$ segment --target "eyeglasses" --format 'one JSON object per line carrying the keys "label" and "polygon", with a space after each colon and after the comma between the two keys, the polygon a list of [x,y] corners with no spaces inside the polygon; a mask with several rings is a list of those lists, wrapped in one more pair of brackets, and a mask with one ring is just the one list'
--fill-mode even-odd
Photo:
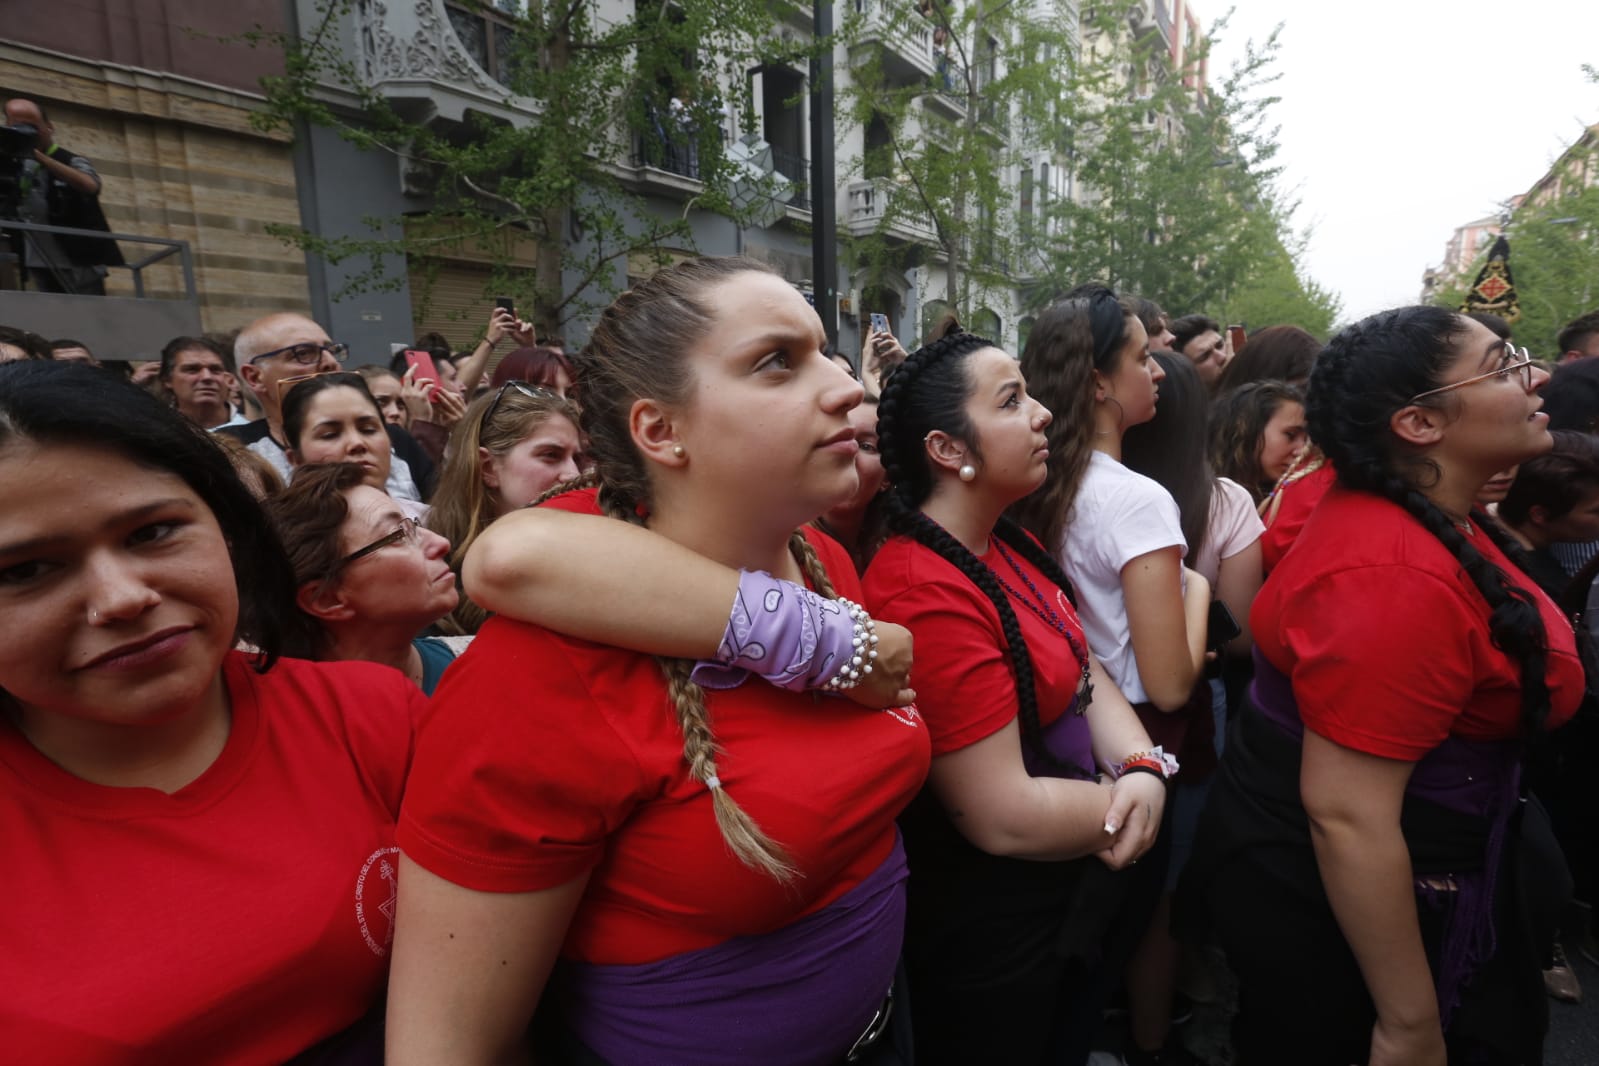
{"label": "eyeglasses", "polygon": [[558,399],[557,394],[543,388],[518,380],[511,380],[504,383],[497,392],[494,398],[485,410],[481,425],[488,426],[497,408],[508,391],[513,388],[529,398],[538,399]]}
{"label": "eyeglasses", "polygon": [[1505,362],[1495,370],[1417,394],[1410,399],[1410,403],[1492,378],[1504,376],[1516,372],[1520,372],[1520,383],[1524,389],[1531,390],[1533,383],[1533,360],[1527,348],[1514,346],[1506,342],[1503,357]]}
{"label": "eyeglasses", "polygon": [[247,361],[252,366],[263,360],[279,356],[286,356],[288,361],[296,365],[309,367],[314,366],[320,361],[323,353],[329,354],[338,362],[344,362],[348,355],[348,345],[330,341],[324,343],[306,342],[260,353]]}
{"label": "eyeglasses", "polygon": [[402,542],[415,543],[418,539],[419,518],[405,516],[397,528],[375,541],[340,559],[333,568],[335,572],[363,558],[389,546]]}

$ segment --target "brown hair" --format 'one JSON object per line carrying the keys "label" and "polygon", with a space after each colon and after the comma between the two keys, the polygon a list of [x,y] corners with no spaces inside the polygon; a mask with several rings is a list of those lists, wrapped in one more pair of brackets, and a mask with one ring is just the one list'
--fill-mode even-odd
{"label": "brown hair", "polygon": [[[645,463],[632,442],[628,416],[635,401],[647,397],[673,406],[685,403],[693,377],[688,358],[715,322],[714,306],[705,299],[707,290],[746,273],[772,274],[764,264],[744,258],[701,258],[686,261],[661,270],[635,288],[624,292],[602,313],[576,363],[585,393],[581,424],[594,459],[601,507],[614,518],[640,523],[650,504],[650,483]],[[684,755],[694,779],[707,783],[718,776],[715,758],[718,752],[703,689],[690,678],[691,660],[659,659],[684,740]],[[787,883],[797,874],[785,854],[721,786],[710,789],[719,828],[727,845],[742,862]],[[824,596],[834,597],[833,588],[808,541],[796,530],[788,545],[812,585]]]}
{"label": "brown hair", "polygon": [[218,433],[212,437],[226,454],[236,473],[249,491],[257,500],[262,502],[282,492],[285,486],[282,477],[269,461],[232,436]]}
{"label": "brown hair", "polygon": [[[340,533],[350,511],[345,491],[365,483],[366,473],[358,463],[313,463],[298,468],[290,485],[266,502],[266,507],[293,568],[296,589],[310,582],[327,581],[334,577],[344,553],[340,541]],[[298,657],[317,659],[326,652],[326,635],[318,621],[311,619],[316,636],[313,644],[287,652]]]}
{"label": "brown hair", "polygon": [[1074,501],[1091,459],[1095,417],[1094,371],[1113,374],[1126,341],[1126,324],[1135,317],[1134,306],[1102,286],[1082,286],[1041,314],[1031,331],[1020,362],[1030,393],[1054,413],[1046,432],[1050,457],[1046,483],[1010,508],[1010,516],[1039,539],[1050,553],[1059,552]]}
{"label": "brown hair", "polygon": [[[426,524],[451,542],[450,564],[459,578],[466,552],[496,516],[493,493],[484,485],[479,458],[480,447],[497,457],[505,454],[553,417],[564,417],[576,428],[580,420],[576,407],[554,394],[531,396],[513,387],[502,393],[490,392],[476,398],[451,433],[444,470],[438,481]],[[454,635],[475,634],[489,614],[466,596],[463,588],[457,608],[438,622],[439,628]],[[484,422],[488,407],[494,406],[499,396],[491,421]]]}

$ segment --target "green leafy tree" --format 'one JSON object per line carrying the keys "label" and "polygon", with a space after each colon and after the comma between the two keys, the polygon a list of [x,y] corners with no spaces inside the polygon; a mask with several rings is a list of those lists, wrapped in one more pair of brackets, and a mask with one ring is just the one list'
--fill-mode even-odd
{"label": "green leafy tree", "polygon": [[[1174,313],[1204,311],[1255,326],[1290,322],[1324,334],[1338,313],[1337,298],[1307,278],[1301,266],[1304,237],[1293,229],[1294,204],[1280,192],[1276,128],[1270,122],[1278,33],[1246,48],[1246,54],[1223,79],[1200,95],[1187,83],[1189,71],[1174,70],[1160,36],[1129,32],[1132,2],[1097,4],[1085,23],[1084,46],[1068,82],[1068,121],[1064,129],[1082,188],[1077,198],[1056,205],[1059,221],[1043,281],[1030,294],[1035,305],[1081,281],[1098,280],[1155,298]],[[1198,65],[1209,47],[1201,41],[1187,62]],[[1226,32],[1224,21],[1212,33]]]}
{"label": "green leafy tree", "polygon": [[[855,49],[849,88],[840,93],[839,120],[865,131],[865,146],[853,174],[879,181],[886,199],[875,232],[844,241],[854,265],[865,268],[868,283],[921,262],[935,262],[945,274],[945,299],[964,318],[982,301],[985,291],[1008,287],[1027,269],[1022,257],[1031,237],[1011,175],[1057,145],[1062,69],[1074,46],[1076,27],[1072,9],[1046,0],[975,0],[962,4],[936,0],[917,6],[905,0],[880,0],[883,20],[925,28],[934,35],[935,69],[931,78],[906,79],[890,70],[881,51]],[[905,240],[906,231],[924,234],[921,240]],[[864,36],[858,19],[851,32]]]}
{"label": "green leafy tree", "polygon": [[[1541,356],[1557,356],[1556,338],[1564,324],[1584,313],[1599,309],[1599,183],[1585,186],[1574,180],[1566,193],[1541,204],[1524,206],[1513,213],[1508,231],[1511,248],[1510,262],[1522,315],[1513,328],[1516,339]],[[1585,164],[1588,174],[1599,173],[1599,147],[1590,133],[1589,144],[1562,157],[1561,165],[1579,173]]]}
{"label": "green leafy tree", "polygon": [[[498,71],[511,121],[471,114],[463,125],[418,121],[365,79],[358,61],[345,53],[339,28],[354,8],[348,0],[325,0],[317,23],[301,36],[255,34],[254,43],[283,50],[285,75],[266,80],[262,126],[292,129],[299,121],[331,129],[362,149],[393,154],[403,162],[412,184],[421,187],[427,207],[400,230],[393,219],[367,219],[370,235],[329,238],[285,227],[281,234],[331,262],[367,262],[344,291],[401,284],[384,270],[397,254],[414,265],[469,249],[494,264],[491,291],[514,293],[544,336],[608,300],[617,266],[643,254],[664,262],[666,248],[692,247],[687,207],[678,217],[661,217],[628,180],[636,151],[658,167],[665,152],[704,182],[693,206],[739,217],[728,193],[735,166],[723,147],[724,106],[716,73],[744,70],[770,59],[791,59],[773,39],[771,9],[765,0],[679,0],[604,11],[584,0],[529,0],[524,15],[509,18],[510,35],[499,42]],[[534,244],[533,271],[510,269],[514,249],[526,241]],[[490,12],[480,0],[454,6]],[[742,98],[731,102],[747,115],[750,103]]]}

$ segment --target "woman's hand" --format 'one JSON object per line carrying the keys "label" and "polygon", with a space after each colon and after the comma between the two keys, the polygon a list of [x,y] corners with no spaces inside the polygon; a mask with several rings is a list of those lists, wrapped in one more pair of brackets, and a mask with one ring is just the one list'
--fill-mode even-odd
{"label": "woman's hand", "polygon": [[408,413],[409,421],[423,421],[432,420],[433,414],[430,398],[432,391],[438,388],[437,383],[424,379],[423,383],[418,383],[415,378],[417,367],[413,365],[408,367],[401,379],[401,387],[400,398]]}
{"label": "woman's hand", "polygon": [[429,414],[428,418],[447,432],[462,419],[466,410],[466,400],[453,389],[443,388],[436,388],[433,394],[436,400],[433,404],[433,409]]}
{"label": "woman's hand", "polygon": [[907,359],[908,355],[892,333],[883,331],[869,333],[863,348],[862,367],[880,379],[890,369],[898,366]]}
{"label": "woman's hand", "polygon": [[1167,785],[1162,779],[1151,773],[1135,772],[1126,774],[1116,780],[1111,787],[1111,803],[1106,815],[1107,832],[1114,834],[1109,845],[1096,854],[1111,869],[1119,870],[1132,863],[1152,846],[1158,832],[1166,799]]}
{"label": "woman's hand", "polygon": [[1380,1018],[1373,1028],[1371,1050],[1367,1066],[1447,1066],[1447,1050],[1438,1021],[1435,1016],[1428,1026],[1387,1026]]}
{"label": "woman's hand", "polygon": [[904,706],[915,701],[915,692],[910,686],[910,674],[913,662],[913,640],[911,632],[907,628],[891,623],[878,621],[875,626],[879,641],[876,647],[879,656],[874,660],[872,673],[864,677],[858,685],[844,692],[851,700],[863,706],[876,709]]}

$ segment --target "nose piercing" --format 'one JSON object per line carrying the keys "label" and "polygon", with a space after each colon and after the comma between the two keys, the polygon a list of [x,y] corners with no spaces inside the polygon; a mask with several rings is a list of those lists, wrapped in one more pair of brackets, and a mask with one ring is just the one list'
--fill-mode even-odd
{"label": "nose piercing", "polygon": [[100,619],[100,614],[99,609],[91,607],[89,611],[89,620],[91,624],[98,624]]}

